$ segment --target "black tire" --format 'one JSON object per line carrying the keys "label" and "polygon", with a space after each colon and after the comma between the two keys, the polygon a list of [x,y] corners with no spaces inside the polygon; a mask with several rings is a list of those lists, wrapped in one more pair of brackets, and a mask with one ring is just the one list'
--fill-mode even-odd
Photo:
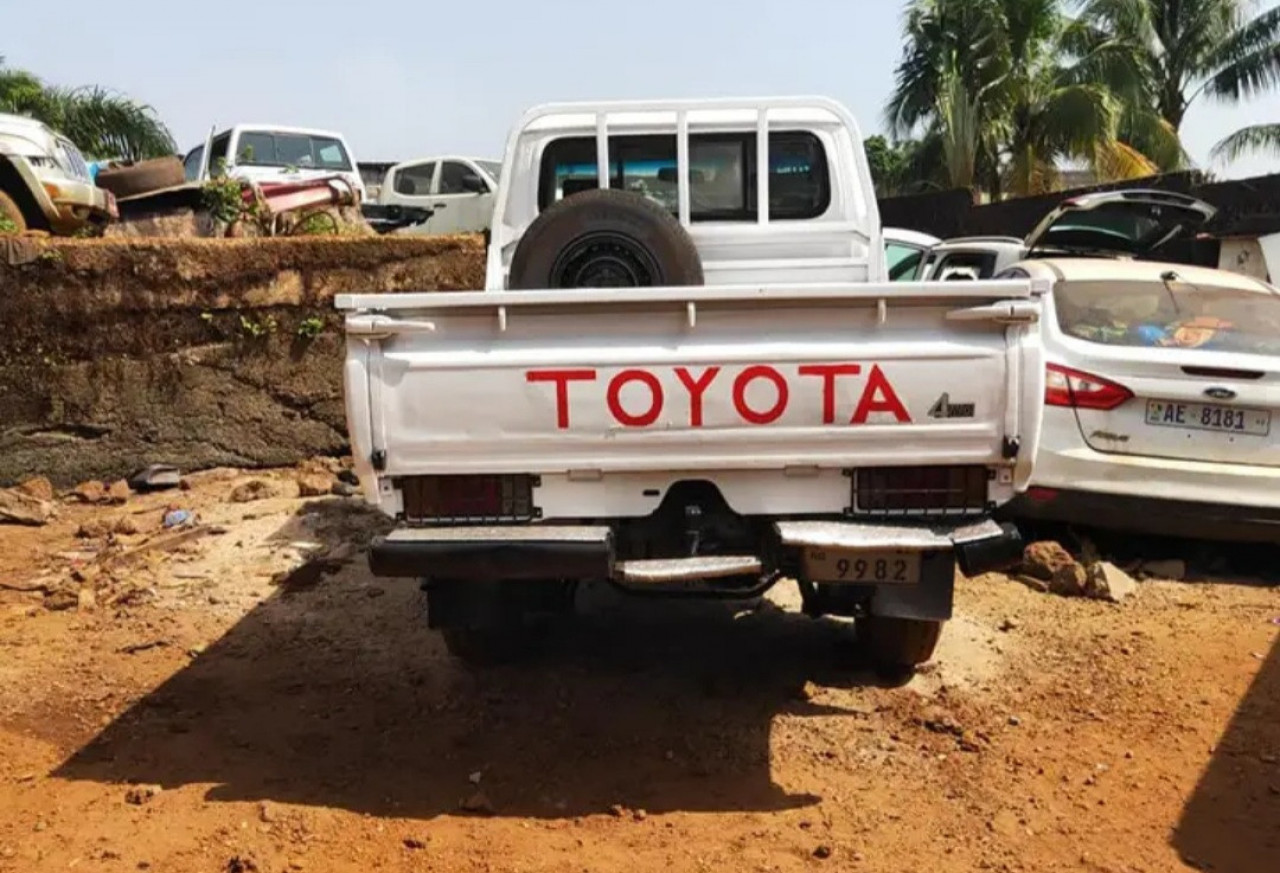
{"label": "black tire", "polygon": [[870,616],[858,620],[858,639],[879,672],[885,675],[895,676],[910,673],[933,657],[944,622]]}
{"label": "black tire", "polygon": [[638,194],[608,189],[585,191],[566,198],[546,209],[527,229],[512,258],[508,284],[511,289],[522,290],[544,288],[683,286],[704,284],[701,259],[690,235],[671,214],[658,204]]}
{"label": "black tire", "polygon": [[[25,216],[18,204],[7,192],[0,190],[0,219],[6,220],[0,223],[6,227],[11,224],[7,232],[20,234],[25,232],[28,228]],[[0,227],[0,232],[4,232],[4,227]]]}
{"label": "black tire", "polygon": [[123,198],[181,185],[185,183],[185,175],[182,161],[175,157],[165,157],[143,161],[120,167],[101,170],[98,174],[95,184],[109,191],[118,198]]}

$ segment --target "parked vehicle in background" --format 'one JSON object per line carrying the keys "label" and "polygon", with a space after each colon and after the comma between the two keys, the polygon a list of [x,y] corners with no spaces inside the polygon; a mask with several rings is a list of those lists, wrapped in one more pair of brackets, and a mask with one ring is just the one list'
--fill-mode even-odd
{"label": "parked vehicle in background", "polygon": [[0,231],[16,232],[42,230],[58,234],[72,234],[84,228],[103,224],[118,216],[114,196],[94,184],[86,161],[73,143],[41,122],[24,116],[0,114]]}
{"label": "parked vehicle in background", "polygon": [[1280,542],[1280,291],[1258,280],[1221,270],[1149,262],[1054,258],[1024,261],[1004,275],[1053,283],[1043,323],[1047,372],[1044,425],[1031,490],[1008,507],[1017,516],[1180,536]]}
{"label": "parked vehicle in background", "polygon": [[931,235],[901,228],[884,228],[884,236],[888,276],[891,281],[916,281],[921,277],[925,259],[930,250],[941,242],[939,238]]}
{"label": "parked vehicle in background", "polygon": [[366,199],[366,190],[349,145],[341,134],[328,131],[277,125],[239,124],[220,133],[211,133],[205,143],[189,151],[184,159],[184,172],[187,182],[203,182],[214,176],[223,174],[253,182],[271,182],[292,183],[337,176],[346,180],[358,193],[361,200]]}
{"label": "parked vehicle in background", "polygon": [[997,236],[982,236],[948,239],[933,247],[920,274],[924,280],[988,279],[1027,258],[1074,256],[1158,260],[1164,246],[1204,225],[1216,212],[1212,206],[1188,195],[1156,190],[1127,189],[1094,193],[1070,198],[1051,211],[1025,239]]}
{"label": "parked vehicle in background", "polygon": [[570,610],[577,583],[609,583],[628,593],[752,600],[783,578],[798,579],[807,614],[857,616],[859,637],[876,663],[895,672],[929,660],[951,608],[956,565],[975,574],[1021,558],[1018,534],[990,517],[1028,481],[1040,427],[1044,372],[1037,329],[1040,304],[1032,281],[892,285],[862,136],[849,112],[832,100],[800,99],[561,104],[528,112],[511,135],[499,178],[485,292],[340,295],[336,305],[347,312],[346,405],[353,455],[367,498],[398,522],[397,530],[371,545],[370,566],[380,576],[425,578],[429,620],[459,657],[484,660],[516,653],[532,616]]}
{"label": "parked vehicle in background", "polygon": [[441,156],[418,159],[397,164],[388,170],[380,187],[378,200],[379,204],[432,209],[432,216],[424,223],[399,232],[430,234],[465,233],[484,233],[491,227],[495,198],[501,176],[501,162],[494,160],[455,156]]}

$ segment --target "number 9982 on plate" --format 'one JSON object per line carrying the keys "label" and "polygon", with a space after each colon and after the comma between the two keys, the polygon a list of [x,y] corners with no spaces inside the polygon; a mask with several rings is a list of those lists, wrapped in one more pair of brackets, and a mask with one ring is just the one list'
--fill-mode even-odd
{"label": "number 9982 on plate", "polygon": [[922,553],[917,551],[874,551],[810,548],[804,553],[804,566],[806,577],[810,582],[821,583],[876,584],[914,585],[920,582]]}

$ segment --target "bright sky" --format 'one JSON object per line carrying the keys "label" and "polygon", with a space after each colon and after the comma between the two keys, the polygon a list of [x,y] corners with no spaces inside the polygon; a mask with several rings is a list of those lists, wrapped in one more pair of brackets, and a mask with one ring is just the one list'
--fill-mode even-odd
{"label": "bright sky", "polygon": [[[329,1],[233,0],[202,4],[136,0],[120,5],[61,0],[53,7],[22,0],[0,0],[0,56],[59,85],[102,83],[153,105],[172,128],[184,152],[204,139],[210,125],[260,121],[335,129],[345,133],[359,160],[397,160],[448,152],[500,157],[508,128],[523,110],[539,102],[558,100],[819,94],[835,97],[850,106],[867,134],[880,131],[882,111],[900,49],[902,0],[654,0],[614,4],[580,0],[491,0],[487,4],[397,0],[367,4]],[[1195,104],[1182,130],[1192,157],[1203,165],[1212,144],[1241,125],[1280,121],[1280,93],[1238,108]],[[1209,169],[1233,177],[1280,171],[1280,157],[1265,156]]]}

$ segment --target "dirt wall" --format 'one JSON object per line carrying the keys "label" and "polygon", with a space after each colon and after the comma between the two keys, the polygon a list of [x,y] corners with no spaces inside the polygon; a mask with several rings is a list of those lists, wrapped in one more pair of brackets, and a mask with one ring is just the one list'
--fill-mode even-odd
{"label": "dirt wall", "polygon": [[341,380],[342,322],[331,301],[338,292],[464,290],[483,286],[483,247],[478,238],[316,238],[251,240],[102,240],[25,242],[0,253],[0,486],[39,473],[64,486],[92,478],[116,478],[151,463],[174,463],[185,471],[222,465],[249,466],[289,464],[312,455],[342,452],[346,446]]}

